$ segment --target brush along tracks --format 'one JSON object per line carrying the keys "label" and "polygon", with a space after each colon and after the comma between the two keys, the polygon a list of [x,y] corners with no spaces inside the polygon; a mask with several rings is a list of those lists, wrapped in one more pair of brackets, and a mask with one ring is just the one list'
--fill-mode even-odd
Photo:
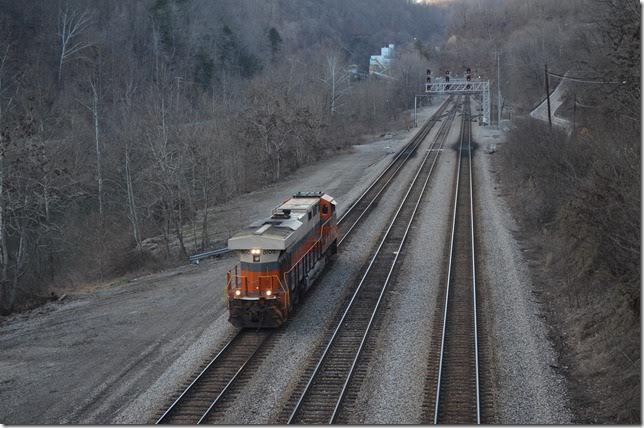
{"label": "brush along tracks", "polygon": [[431,348],[425,391],[423,423],[472,424],[481,423],[481,411],[479,377],[479,354],[477,312],[476,263],[472,169],[471,119],[469,111],[469,98],[465,107],[459,147],[459,159],[456,176],[456,185],[450,242],[449,262],[446,285],[438,297],[442,304],[442,311],[436,311]]}
{"label": "brush along tracks", "polygon": [[[273,334],[272,330],[242,330],[232,338],[199,372],[164,412],[156,420],[156,424],[186,424],[211,423],[221,416],[231,402],[240,380],[252,375],[247,372],[249,367],[256,365],[258,359],[262,359],[271,347],[268,343]],[[347,210],[338,221],[341,235],[338,245],[342,244],[352,233],[355,228],[367,215],[404,166],[417,150],[451,103],[448,98],[415,135],[398,153],[385,169]]]}
{"label": "brush along tracks", "polygon": [[284,414],[290,413],[286,422],[299,424],[334,423],[342,408],[348,387],[351,382],[360,381],[363,373],[359,368],[359,361],[370,331],[378,314],[379,307],[391,278],[429,181],[456,114],[456,107],[442,124],[431,148],[426,153],[418,170],[368,266],[335,329],[325,341],[326,345],[309,376],[303,379],[306,382],[303,387],[299,385],[287,404]]}

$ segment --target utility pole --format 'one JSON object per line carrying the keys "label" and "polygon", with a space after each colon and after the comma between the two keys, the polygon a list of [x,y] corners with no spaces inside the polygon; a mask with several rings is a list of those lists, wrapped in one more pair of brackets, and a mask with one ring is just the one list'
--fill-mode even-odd
{"label": "utility pole", "polygon": [[413,125],[414,129],[417,125],[417,95],[415,95],[414,98],[414,112]]}
{"label": "utility pole", "polygon": [[497,105],[497,128],[500,129],[501,113],[501,105],[500,74],[500,60],[501,50],[497,50]]}
{"label": "utility pole", "polygon": [[548,67],[546,63],[545,66],[545,83],[546,93],[547,103],[548,115],[548,119],[550,130],[552,130],[551,109],[550,99],[549,82]]}

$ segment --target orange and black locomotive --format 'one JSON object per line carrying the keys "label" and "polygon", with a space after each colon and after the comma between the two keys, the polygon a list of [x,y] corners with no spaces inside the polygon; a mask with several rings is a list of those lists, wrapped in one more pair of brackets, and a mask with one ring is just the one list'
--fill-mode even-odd
{"label": "orange and black locomotive", "polygon": [[271,217],[252,224],[229,239],[227,248],[238,251],[240,263],[227,273],[226,293],[228,298],[229,320],[233,325],[240,327],[278,327],[284,323],[300,299],[324,268],[329,257],[337,252],[337,226],[336,203],[332,197],[321,192],[299,192],[273,210]]}

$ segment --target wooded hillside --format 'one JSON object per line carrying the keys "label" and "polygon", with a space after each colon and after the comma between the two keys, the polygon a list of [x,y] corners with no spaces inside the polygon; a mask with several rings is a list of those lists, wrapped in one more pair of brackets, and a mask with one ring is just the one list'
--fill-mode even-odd
{"label": "wooded hillside", "polygon": [[[440,29],[441,17],[432,7],[405,1],[287,1],[189,0],[91,1],[85,0],[25,1],[1,0],[0,7],[0,308],[4,313],[35,296],[48,294],[57,284],[95,280],[119,274],[150,261],[143,244],[146,238],[161,236],[162,258],[172,259],[211,245],[205,208],[281,178],[299,166],[349,144],[366,132],[382,131],[413,103],[413,94],[422,89],[425,61],[411,45],[412,38],[425,39]],[[401,59],[395,73],[403,78],[393,81],[350,79],[344,68],[353,62],[366,71],[370,57],[390,42],[398,45]],[[190,224],[199,234],[187,243],[181,228]]]}

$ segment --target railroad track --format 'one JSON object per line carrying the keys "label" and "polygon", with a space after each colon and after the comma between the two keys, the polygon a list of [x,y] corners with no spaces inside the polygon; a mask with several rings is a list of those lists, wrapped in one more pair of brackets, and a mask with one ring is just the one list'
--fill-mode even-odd
{"label": "railroad track", "polygon": [[290,412],[287,423],[307,424],[324,423],[334,423],[340,412],[350,383],[363,372],[358,370],[360,358],[372,327],[379,313],[379,309],[411,227],[435,166],[448,135],[456,112],[455,107],[450,113],[448,119],[442,123],[436,138],[424,157],[400,205],[380,242],[335,329],[327,340],[325,348],[318,360],[304,387],[295,393],[291,399],[295,404],[289,404]]}
{"label": "railroad track", "polygon": [[473,424],[481,422],[481,413],[479,373],[479,353],[477,311],[476,264],[472,167],[471,119],[469,111],[469,99],[467,99],[460,139],[452,222],[446,285],[438,299],[442,302],[442,311],[437,311],[434,325],[431,349],[437,350],[430,355],[424,402],[424,423],[459,424]]}
{"label": "railroad track", "polygon": [[211,361],[188,386],[184,391],[163,414],[157,421],[157,424],[189,424],[200,423],[209,417],[234,380],[244,369],[253,356],[259,352],[270,336],[270,330],[241,330],[232,340],[227,343]]}
{"label": "railroad track", "polygon": [[[238,334],[232,337],[216,355],[199,372],[172,403],[156,420],[156,424],[187,424],[210,423],[222,413],[226,403],[231,401],[229,395],[236,384],[256,357],[261,354],[273,332],[269,330],[240,330]],[[345,212],[338,221],[339,226],[348,225],[340,228],[339,246],[350,236],[355,228],[380,198],[384,191],[415,152],[444,113],[451,101],[447,99],[408,143],[396,155],[386,168]]]}

